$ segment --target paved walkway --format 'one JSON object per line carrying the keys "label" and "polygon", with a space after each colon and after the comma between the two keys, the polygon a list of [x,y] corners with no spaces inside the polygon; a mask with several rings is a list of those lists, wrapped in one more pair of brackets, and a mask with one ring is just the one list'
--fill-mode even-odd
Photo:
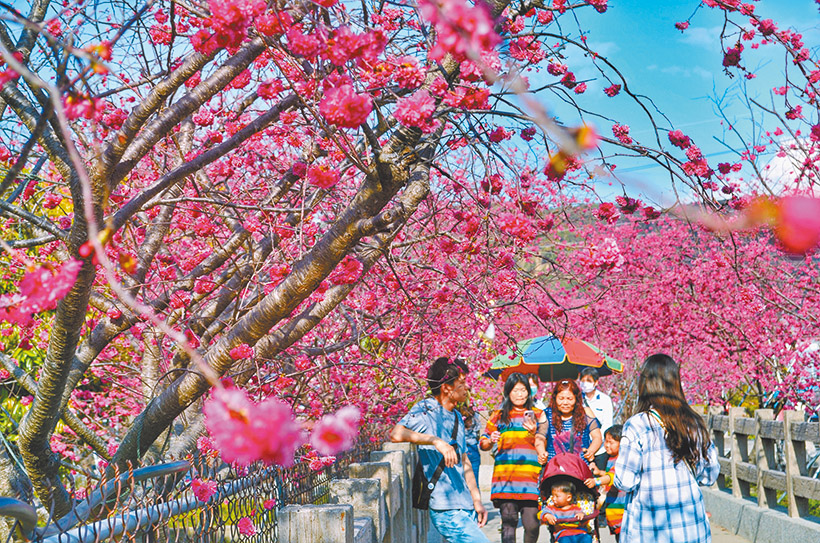
{"label": "paved walkway", "polygon": [[[492,474],[492,458],[488,455],[483,455],[479,478],[482,495],[485,500],[484,505],[488,512],[488,522],[483,529],[491,543],[500,543],[500,537],[501,521],[499,511],[495,509],[489,499]],[[712,523],[712,543],[749,543],[747,540],[729,532],[722,527]],[[444,543],[435,529],[431,527],[427,543]],[[609,533],[608,528],[601,531],[601,543],[615,543],[615,537]],[[548,543],[550,539],[548,530],[542,527],[538,543]],[[523,529],[520,525],[516,533],[516,543],[523,543]]]}

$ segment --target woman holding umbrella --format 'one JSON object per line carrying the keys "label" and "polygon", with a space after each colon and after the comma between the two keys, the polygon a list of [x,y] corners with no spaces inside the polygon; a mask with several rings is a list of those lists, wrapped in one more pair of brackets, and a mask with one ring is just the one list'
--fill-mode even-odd
{"label": "woman holding umbrella", "polygon": [[536,431],[539,423],[546,423],[543,412],[534,407],[530,385],[526,376],[519,373],[512,373],[505,382],[503,392],[504,398],[501,408],[491,415],[479,444],[482,450],[489,450],[497,443],[492,482],[491,498],[494,506],[500,510],[502,522],[502,543],[515,543],[515,534],[520,518],[524,528],[524,543],[536,543],[541,527],[537,518],[539,493],[538,480],[541,469],[535,447]]}
{"label": "woman holding umbrella", "polygon": [[550,403],[544,413],[543,422],[540,422],[534,444],[538,454],[538,461],[544,465],[557,454],[568,452],[582,457],[588,462],[592,461],[603,440],[599,423],[590,409],[584,407],[581,392],[574,380],[565,379],[555,385],[550,399]]}

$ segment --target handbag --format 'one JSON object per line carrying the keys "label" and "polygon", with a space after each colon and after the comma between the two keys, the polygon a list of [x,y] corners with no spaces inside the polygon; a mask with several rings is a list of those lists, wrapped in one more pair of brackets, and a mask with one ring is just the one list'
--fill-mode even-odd
{"label": "handbag", "polygon": [[[431,478],[428,480],[424,472],[423,465],[420,458],[417,460],[414,471],[412,483],[412,504],[413,508],[423,510],[429,509],[429,503],[433,490],[445,467],[445,460],[443,456]],[[455,442],[458,430],[458,414],[454,413],[455,419],[454,427],[452,433],[451,442]],[[455,444],[456,453],[459,445]]]}

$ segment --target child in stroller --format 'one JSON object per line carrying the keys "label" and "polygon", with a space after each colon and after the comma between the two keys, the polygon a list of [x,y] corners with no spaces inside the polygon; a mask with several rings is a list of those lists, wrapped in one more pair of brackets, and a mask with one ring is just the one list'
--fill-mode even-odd
{"label": "child in stroller", "polygon": [[598,543],[598,538],[593,526],[593,520],[597,517],[596,498],[592,491],[584,485],[584,481],[592,476],[589,466],[579,456],[569,453],[555,455],[547,465],[540,486],[541,503],[538,518],[544,524],[549,525],[553,543]]}

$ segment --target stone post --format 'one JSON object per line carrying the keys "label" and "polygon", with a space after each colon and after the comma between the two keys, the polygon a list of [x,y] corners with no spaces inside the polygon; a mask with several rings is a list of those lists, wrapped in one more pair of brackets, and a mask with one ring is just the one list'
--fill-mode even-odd
{"label": "stone post", "polygon": [[411,483],[407,474],[407,456],[404,451],[398,450],[384,450],[371,452],[371,461],[377,462],[384,461],[390,461],[393,478],[393,483],[397,483],[396,496],[390,498],[394,508],[390,512],[393,527],[391,531],[393,543],[410,543],[411,522],[408,509],[410,505],[406,495]]}
{"label": "stone post", "polygon": [[391,493],[392,481],[392,468],[390,462],[367,462],[363,463],[352,463],[349,467],[349,477],[353,479],[362,478],[374,478],[379,480],[381,492],[385,497],[387,511],[386,520],[386,527],[382,541],[385,543],[392,543],[392,526],[393,506]]}
{"label": "stone post", "polygon": [[809,505],[808,499],[796,496],[794,492],[794,477],[806,474],[806,465],[805,442],[801,440],[793,440],[791,425],[795,422],[804,422],[805,418],[803,411],[786,410],[784,418],[784,446],[786,470],[786,488],[788,503],[788,512],[791,517],[808,516]]}
{"label": "stone post", "polygon": [[354,505],[346,504],[344,505],[291,505],[283,507],[278,513],[278,541],[290,543],[353,543],[354,527]]}
{"label": "stone post", "polygon": [[340,479],[331,481],[329,487],[329,503],[334,504],[352,504],[357,517],[369,518],[372,522],[373,527],[374,543],[381,543],[387,530],[388,520],[385,498],[381,488],[380,480],[373,478],[361,478],[359,479]]}
{"label": "stone post", "polygon": [[768,470],[776,467],[775,450],[775,441],[761,436],[762,430],[762,426],[765,422],[774,420],[773,409],[759,409],[755,411],[755,417],[757,429],[754,449],[755,451],[755,463],[757,467],[757,481],[758,507],[767,508],[777,505],[777,490],[766,487],[765,475]]}

